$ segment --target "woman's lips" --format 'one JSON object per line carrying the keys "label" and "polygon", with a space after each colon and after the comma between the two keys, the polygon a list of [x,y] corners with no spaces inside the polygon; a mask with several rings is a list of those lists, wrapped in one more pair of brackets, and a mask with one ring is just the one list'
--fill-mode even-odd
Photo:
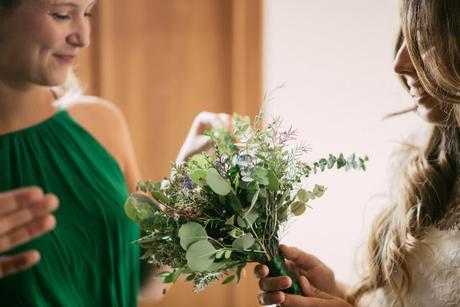
{"label": "woman's lips", "polygon": [[74,61],[76,57],[75,55],[63,54],[55,54],[55,57],[59,59],[62,62],[66,64],[72,64]]}
{"label": "woman's lips", "polygon": [[412,86],[411,88],[410,86],[410,95],[415,98],[420,97],[426,95],[426,91],[423,88],[419,87]]}
{"label": "woman's lips", "polygon": [[436,100],[426,92],[419,92],[412,96],[417,106],[422,106],[426,108],[431,108],[435,106],[436,102]]}

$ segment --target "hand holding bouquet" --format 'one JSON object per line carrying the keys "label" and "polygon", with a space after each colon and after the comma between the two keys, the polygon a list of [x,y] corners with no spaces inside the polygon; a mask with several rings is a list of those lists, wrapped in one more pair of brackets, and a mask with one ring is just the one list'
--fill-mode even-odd
{"label": "hand holding bouquet", "polygon": [[[250,261],[267,264],[272,275],[291,275],[286,268],[283,255],[279,254],[278,249],[280,232],[291,217],[302,215],[311,202],[325,193],[326,187],[319,185],[313,185],[305,180],[312,175],[330,169],[364,169],[368,157],[360,158],[353,154],[346,159],[343,154],[330,156],[313,163],[302,162],[301,157],[309,150],[301,145],[290,147],[290,142],[295,140],[296,133],[293,129],[282,130],[280,120],[275,119],[263,129],[260,114],[252,125],[249,118],[238,115],[233,115],[233,131],[217,128],[206,132],[215,149],[215,155],[201,154],[195,155],[188,162],[172,165],[172,177],[156,184],[149,181],[139,182],[137,187],[140,192],[131,194],[125,205],[127,215],[142,226],[146,235],[136,241],[145,251],[142,257],[155,266],[169,266],[173,271],[161,273],[165,282],[175,282],[180,275],[187,275],[186,281],[194,281],[195,291],[199,291],[212,282],[225,276],[224,284],[239,279],[242,270]],[[287,292],[301,294],[298,286],[295,282]]]}

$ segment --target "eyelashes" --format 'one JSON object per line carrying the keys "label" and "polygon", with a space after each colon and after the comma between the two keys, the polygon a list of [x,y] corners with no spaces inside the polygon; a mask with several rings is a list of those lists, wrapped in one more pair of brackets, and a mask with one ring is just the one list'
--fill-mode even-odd
{"label": "eyelashes", "polygon": [[[59,21],[64,21],[72,19],[72,14],[68,13],[69,14],[55,13],[51,13],[50,11],[49,15],[53,17],[55,19]],[[90,17],[92,16],[92,13],[88,12],[89,13],[84,13],[84,16],[89,18]]]}
{"label": "eyelashes", "polygon": [[52,13],[49,14],[55,19],[58,20],[67,20],[71,19],[71,15],[69,14]]}

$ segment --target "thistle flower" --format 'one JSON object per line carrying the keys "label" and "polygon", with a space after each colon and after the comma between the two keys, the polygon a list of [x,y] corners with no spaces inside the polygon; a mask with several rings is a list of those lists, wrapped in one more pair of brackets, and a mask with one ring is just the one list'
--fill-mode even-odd
{"label": "thistle flower", "polygon": [[186,187],[190,190],[192,190],[196,187],[195,183],[191,180],[189,176],[187,176],[187,175],[183,177],[183,182]]}

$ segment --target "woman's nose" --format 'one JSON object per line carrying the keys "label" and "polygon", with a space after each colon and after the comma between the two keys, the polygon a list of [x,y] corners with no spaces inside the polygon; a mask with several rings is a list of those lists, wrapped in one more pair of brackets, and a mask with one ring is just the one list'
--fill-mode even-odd
{"label": "woman's nose", "polygon": [[83,20],[79,22],[79,23],[76,27],[75,31],[68,37],[68,43],[76,47],[83,48],[87,48],[90,44],[90,25],[89,21],[85,20]]}
{"label": "woman's nose", "polygon": [[406,43],[403,43],[397,53],[394,62],[394,64],[393,68],[396,73],[400,75],[412,75],[415,73],[415,69],[413,64],[410,58],[407,48]]}

